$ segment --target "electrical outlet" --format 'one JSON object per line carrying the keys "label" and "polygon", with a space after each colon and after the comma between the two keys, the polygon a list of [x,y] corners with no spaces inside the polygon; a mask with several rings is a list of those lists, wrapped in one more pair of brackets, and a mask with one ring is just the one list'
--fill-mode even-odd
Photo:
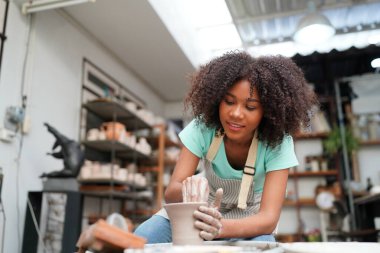
{"label": "electrical outlet", "polygon": [[16,134],[15,132],[4,128],[0,128],[0,140],[4,142],[12,142],[12,141]]}

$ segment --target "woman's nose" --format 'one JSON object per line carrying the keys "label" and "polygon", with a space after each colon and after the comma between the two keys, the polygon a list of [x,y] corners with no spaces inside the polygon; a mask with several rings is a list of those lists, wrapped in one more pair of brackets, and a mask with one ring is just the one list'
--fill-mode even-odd
{"label": "woman's nose", "polygon": [[236,106],[232,108],[231,112],[231,116],[236,117],[242,117],[243,115],[242,109],[241,106]]}

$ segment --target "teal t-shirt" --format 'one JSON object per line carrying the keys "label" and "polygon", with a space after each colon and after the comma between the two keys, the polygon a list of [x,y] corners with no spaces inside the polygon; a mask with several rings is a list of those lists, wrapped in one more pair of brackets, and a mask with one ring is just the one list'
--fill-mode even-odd
{"label": "teal t-shirt", "polygon": [[[258,143],[258,148],[255,165],[256,171],[254,178],[254,192],[262,192],[266,173],[272,171],[290,168],[298,165],[298,161],[295,154],[293,141],[292,137],[287,135],[279,145],[275,148],[271,148],[260,140]],[[192,153],[200,158],[205,158],[214,136],[216,130],[208,128],[202,123],[196,124],[195,120],[193,120],[180,132],[179,136],[184,146],[192,152]],[[222,142],[212,163],[214,171],[220,178],[227,179],[242,179],[242,170],[235,170],[229,163],[225,151],[224,142]]]}

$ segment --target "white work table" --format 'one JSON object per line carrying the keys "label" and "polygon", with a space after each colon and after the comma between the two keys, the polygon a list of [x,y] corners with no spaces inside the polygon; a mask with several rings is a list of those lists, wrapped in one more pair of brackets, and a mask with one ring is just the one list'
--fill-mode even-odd
{"label": "white work table", "polygon": [[352,242],[316,242],[276,243],[245,241],[228,242],[222,241],[214,241],[212,242],[205,242],[204,245],[195,245],[177,246],[170,244],[156,244],[146,245],[144,249],[126,249],[123,253],[356,253],[360,252],[365,253],[380,253],[380,243]]}

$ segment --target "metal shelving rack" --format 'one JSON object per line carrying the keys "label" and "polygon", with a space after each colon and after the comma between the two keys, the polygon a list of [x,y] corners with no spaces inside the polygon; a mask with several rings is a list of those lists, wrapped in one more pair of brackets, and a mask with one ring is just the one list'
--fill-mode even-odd
{"label": "metal shelving rack", "polygon": [[[111,172],[111,179],[108,180],[110,185],[109,190],[104,190],[100,188],[95,192],[86,191],[85,193],[94,197],[104,197],[108,196],[111,204],[115,198],[136,201],[145,199],[143,198],[138,198],[136,192],[145,189],[134,185],[123,182],[119,182],[112,178],[114,167],[117,159],[133,161],[135,163],[141,160],[150,160],[151,156],[145,154],[127,145],[114,140],[103,140],[89,141],[85,140],[81,142],[86,148],[105,153],[110,154],[110,161],[112,165]],[[106,99],[99,99],[88,102],[82,105],[87,111],[99,117],[102,122],[106,121],[119,122],[125,125],[134,131],[141,129],[151,129],[152,127],[133,112],[130,111],[119,103],[115,101]],[[80,181],[86,185],[106,183],[107,180]],[[95,126],[88,125],[87,130]],[[112,209],[111,205],[109,207],[109,213]],[[125,212],[121,209],[121,213]],[[136,218],[132,216],[131,219]]]}

